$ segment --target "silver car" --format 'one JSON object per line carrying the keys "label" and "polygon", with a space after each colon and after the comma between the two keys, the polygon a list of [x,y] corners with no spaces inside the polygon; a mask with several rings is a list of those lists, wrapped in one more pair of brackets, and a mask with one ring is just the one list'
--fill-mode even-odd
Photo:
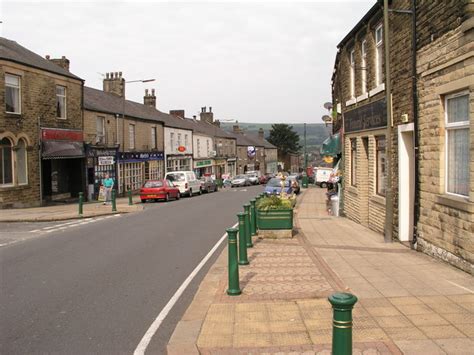
{"label": "silver car", "polygon": [[259,183],[259,179],[257,175],[258,174],[251,173],[246,175],[250,183],[250,184],[254,185],[258,185]]}
{"label": "silver car", "polygon": [[244,175],[238,175],[232,179],[231,182],[231,187],[245,186],[249,186],[251,184],[248,178],[248,176]]}

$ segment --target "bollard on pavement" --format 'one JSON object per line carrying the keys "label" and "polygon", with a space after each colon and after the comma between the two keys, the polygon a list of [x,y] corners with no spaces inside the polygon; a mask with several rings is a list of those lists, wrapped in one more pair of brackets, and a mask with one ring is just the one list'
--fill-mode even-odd
{"label": "bollard on pavement", "polygon": [[304,188],[308,188],[308,176],[304,175],[306,176],[303,176],[302,181],[302,187]]}
{"label": "bollard on pavement", "polygon": [[133,205],[132,196],[132,191],[130,188],[128,191],[128,205]]}
{"label": "bollard on pavement", "polygon": [[83,214],[83,192],[79,192],[79,199],[78,212],[79,216],[82,216]]}
{"label": "bollard on pavement", "polygon": [[250,200],[250,202],[251,207],[250,208],[251,215],[250,213],[250,219],[251,235],[253,236],[257,235],[257,229],[256,224],[257,220],[256,215],[256,201],[257,200],[254,199]]}
{"label": "bollard on pavement", "polygon": [[113,212],[117,211],[116,204],[116,190],[114,189],[113,188],[111,192],[112,206],[112,210]]}
{"label": "bollard on pavement", "polygon": [[235,228],[228,228],[226,230],[228,237],[228,285],[227,294],[231,296],[235,296],[241,294],[239,283],[239,275],[237,257],[237,234],[238,230]]}
{"label": "bollard on pavement", "polygon": [[251,231],[250,220],[250,203],[249,205],[248,203],[243,205],[244,209],[245,217],[245,225],[247,244],[247,248],[251,248],[253,247]]}
{"label": "bollard on pavement", "polygon": [[249,263],[247,253],[247,240],[245,228],[245,212],[241,212],[237,214],[238,218],[239,232],[239,259],[238,264],[241,265],[248,265]]}
{"label": "bollard on pavement", "polygon": [[332,347],[332,355],[352,355],[352,309],[357,301],[357,297],[349,293],[335,293],[328,297],[328,299],[333,308],[333,324]]}

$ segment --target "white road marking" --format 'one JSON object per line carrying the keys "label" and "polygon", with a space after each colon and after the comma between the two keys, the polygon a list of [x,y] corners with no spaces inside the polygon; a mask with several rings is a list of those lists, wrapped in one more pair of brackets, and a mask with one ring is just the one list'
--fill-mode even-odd
{"label": "white road marking", "polygon": [[[178,289],[162,310],[158,315],[149,328],[141,340],[134,352],[134,355],[141,355],[145,354],[145,352],[152,338],[155,334],[163,321],[184,292],[187,287],[191,282],[196,275],[210,258],[227,236],[227,233],[225,233],[214,246],[209,252],[201,261],[186,279]],[[237,223],[232,226],[233,229],[239,224]]]}
{"label": "white road marking", "polygon": [[38,229],[29,231],[31,233],[39,232],[40,230],[41,229]]}
{"label": "white road marking", "polygon": [[447,280],[444,280],[447,282],[458,287],[467,291],[474,294],[474,291],[470,289],[460,285],[451,281]]}

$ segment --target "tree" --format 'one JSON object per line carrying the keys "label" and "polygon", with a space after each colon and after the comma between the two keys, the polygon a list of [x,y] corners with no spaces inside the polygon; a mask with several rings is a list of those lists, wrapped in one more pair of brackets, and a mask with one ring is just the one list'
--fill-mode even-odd
{"label": "tree", "polygon": [[293,127],[286,124],[273,124],[270,133],[269,137],[267,139],[270,143],[277,147],[283,154],[292,153],[298,153],[302,147],[299,143],[299,137],[297,133],[293,131]]}

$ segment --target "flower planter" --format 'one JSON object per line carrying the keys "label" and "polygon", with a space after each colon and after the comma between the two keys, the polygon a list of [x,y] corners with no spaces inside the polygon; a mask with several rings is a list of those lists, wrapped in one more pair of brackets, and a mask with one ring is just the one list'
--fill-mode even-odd
{"label": "flower planter", "polygon": [[256,215],[257,219],[257,226],[259,230],[292,230],[293,226],[293,209],[273,210],[258,210]]}

